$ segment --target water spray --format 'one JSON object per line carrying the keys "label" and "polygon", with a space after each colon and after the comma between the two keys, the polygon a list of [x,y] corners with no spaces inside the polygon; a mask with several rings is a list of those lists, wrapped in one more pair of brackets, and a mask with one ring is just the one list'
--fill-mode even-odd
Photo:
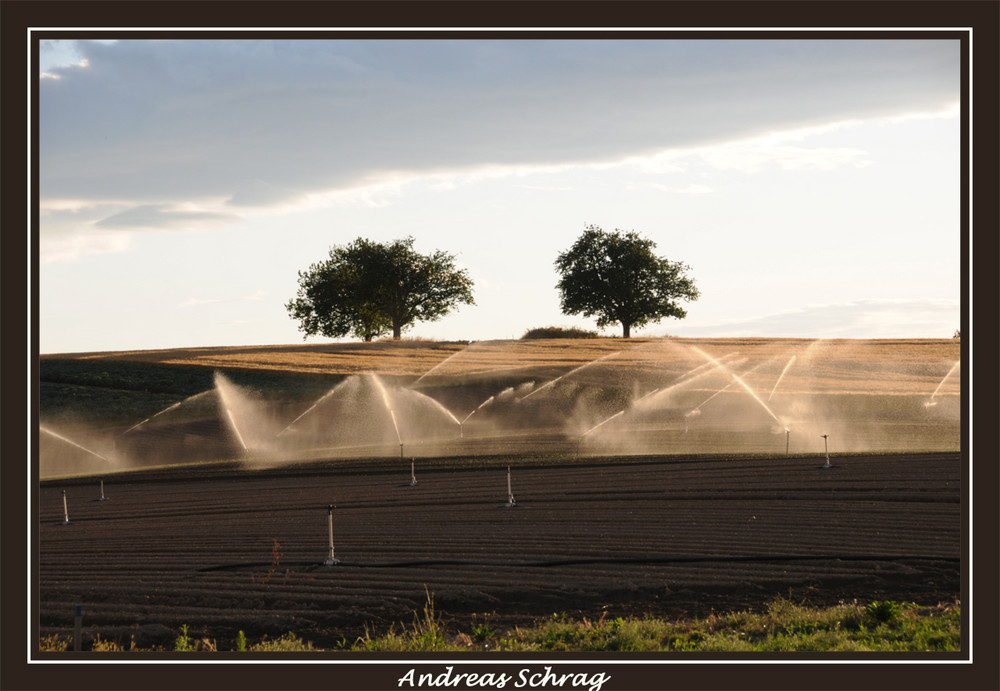
{"label": "water spray", "polygon": [[614,419],[624,414],[627,411],[623,409],[590,428],[581,435],[581,439],[600,427]]}
{"label": "water spray", "polygon": [[226,412],[231,428],[240,444],[245,452],[249,452],[249,450],[238,427],[234,415],[227,405]]}
{"label": "water spray", "polygon": [[511,482],[511,474],[510,467],[508,464],[507,473],[507,484],[508,496],[507,503],[504,508],[512,508],[516,506],[516,502],[514,498],[512,493]]}
{"label": "water spray", "polygon": [[464,423],[482,408],[490,403],[495,400],[496,396],[493,395],[488,398],[482,403],[474,409],[463,419],[459,422],[460,434],[461,438],[463,434],[463,429]]}
{"label": "water spray", "polygon": [[769,395],[767,400],[770,401],[786,373],[796,359],[797,356],[793,355],[789,360],[783,369]]}
{"label": "water spray", "polygon": [[928,400],[924,405],[929,408],[937,405],[937,402],[934,400],[938,393],[945,383],[960,365],[960,361],[956,361],[938,385]]}
{"label": "water spray", "polygon": [[[696,407],[690,411],[684,416],[685,428],[684,432],[687,434],[689,430],[688,424],[690,417],[701,415],[700,407]],[[715,396],[713,395],[709,400]]]}
{"label": "water spray", "polygon": [[332,505],[328,505],[328,547],[329,551],[327,559],[324,561],[324,565],[329,566],[339,564],[339,560],[336,559],[334,554],[333,533],[333,511],[336,506]]}
{"label": "water spray", "polygon": [[81,450],[106,462],[111,463],[111,460],[106,457],[91,450],[49,429],[42,425],[39,425],[39,431],[61,440]]}
{"label": "water spray", "polygon": [[601,361],[623,352],[619,350],[603,356],[577,367],[531,391],[518,400],[523,401],[537,393],[555,384],[563,379],[597,363]]}
{"label": "water spray", "polygon": [[338,391],[340,384],[339,384],[318,399],[307,409],[297,417],[276,435],[276,436],[280,437],[288,432],[296,423],[315,409],[325,400]]}
{"label": "water spray", "polygon": [[397,439],[400,446],[402,459],[402,448],[403,444],[393,408],[390,401],[388,393],[381,381],[375,373],[370,373],[371,380],[374,382],[380,393],[384,405],[390,416]]}
{"label": "water spray", "polygon": [[175,409],[183,404],[194,400],[211,392],[211,389],[189,397],[181,401],[175,403],[147,418],[126,430],[120,436],[130,433],[151,420],[170,411]]}
{"label": "water spray", "polygon": [[[717,363],[727,371],[735,382],[742,386],[751,397],[759,403],[763,408],[773,419],[784,427],[784,423],[778,417],[756,393],[742,378],[723,365],[720,361],[705,352],[696,346],[691,346],[693,350],[699,353],[704,357],[709,360]],[[755,367],[750,371],[754,371]]]}

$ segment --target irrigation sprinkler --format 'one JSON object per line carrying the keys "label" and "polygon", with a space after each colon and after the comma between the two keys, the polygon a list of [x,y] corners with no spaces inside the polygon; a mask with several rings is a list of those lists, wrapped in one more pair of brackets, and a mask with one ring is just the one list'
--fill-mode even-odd
{"label": "irrigation sprinkler", "polygon": [[507,473],[507,482],[508,496],[507,503],[504,508],[512,508],[516,506],[516,502],[513,496],[511,486],[511,474],[510,467],[508,464]]}
{"label": "irrigation sprinkler", "polygon": [[786,428],[785,427],[786,439],[786,456],[788,455],[789,451],[789,447],[790,429]]}
{"label": "irrigation sprinkler", "polygon": [[402,442],[399,444],[400,450],[400,459],[403,460],[404,456],[404,445]]}
{"label": "irrigation sprinkler", "polygon": [[820,467],[826,469],[834,467],[831,465],[828,447],[828,435],[825,434],[821,436],[824,439],[824,443],[826,460],[825,464]]}
{"label": "irrigation sprinkler", "polygon": [[107,501],[108,499],[109,498],[105,496],[104,487],[104,482],[102,477],[100,480],[100,496],[99,501]]}
{"label": "irrigation sprinkler", "polygon": [[415,476],[415,459],[411,458],[411,477],[409,485],[412,487],[418,485],[417,480]]}
{"label": "irrigation sprinkler", "polygon": [[327,558],[324,562],[324,565],[329,566],[339,564],[339,560],[336,559],[334,554],[333,533],[333,511],[336,506],[332,505],[328,505],[328,539],[329,553]]}
{"label": "irrigation sprinkler", "polygon": [[62,525],[69,525],[70,521],[68,516],[68,512],[67,495],[66,490],[62,490],[62,496],[64,512],[64,520]]}
{"label": "irrigation sprinkler", "polygon": [[[685,426],[684,433],[687,434],[689,430],[689,418],[693,416],[697,416],[701,415],[700,406],[693,409],[684,415],[684,420]],[[700,404],[702,405],[709,400],[719,393],[721,393],[721,390]]]}

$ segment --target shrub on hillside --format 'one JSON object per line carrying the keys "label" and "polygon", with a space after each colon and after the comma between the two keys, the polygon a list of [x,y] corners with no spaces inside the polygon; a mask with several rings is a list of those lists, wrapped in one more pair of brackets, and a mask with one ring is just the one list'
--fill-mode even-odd
{"label": "shrub on hillside", "polygon": [[566,328],[550,326],[551,327],[545,327],[530,329],[522,336],[522,340],[527,339],[577,338],[596,338],[600,336],[597,332],[576,328]]}

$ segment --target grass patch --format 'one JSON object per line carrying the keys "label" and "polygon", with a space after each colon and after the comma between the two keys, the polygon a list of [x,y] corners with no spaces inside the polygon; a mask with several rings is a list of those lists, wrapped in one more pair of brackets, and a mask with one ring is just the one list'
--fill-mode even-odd
{"label": "grass patch", "polygon": [[[329,651],[404,652],[566,652],[708,652],[731,653],[778,652],[958,652],[961,648],[961,609],[958,603],[928,607],[890,601],[840,603],[834,607],[814,608],[778,598],[760,612],[741,611],[695,619],[674,621],[651,617],[622,617],[594,620],[573,618],[564,613],[554,614],[529,626],[501,632],[485,623],[474,624],[468,632],[449,628],[435,609],[433,595],[427,592],[427,600],[410,625],[391,626],[388,632],[378,635],[369,630],[352,644],[344,638]],[[321,652],[325,651],[290,631],[279,638],[249,643],[240,630],[230,649],[239,652]],[[171,649],[178,652],[226,650],[207,639],[193,637],[183,625]],[[70,649],[69,638],[50,634],[39,641],[40,652],[64,652]],[[130,646],[97,637],[89,648],[95,652],[137,651],[134,642]]]}
{"label": "grass patch", "polygon": [[939,652],[960,650],[961,615],[959,607],[928,608],[909,603],[877,602],[863,606],[857,603],[843,604],[827,608],[811,608],[780,599],[773,601],[761,614],[743,611],[696,620],[674,622],[653,618],[618,618],[593,622],[586,619],[571,620],[562,615],[540,622],[530,629],[516,629],[513,635],[502,640],[500,649],[516,651],[584,651],[639,652],[665,651],[732,652],[846,651],[859,652]]}

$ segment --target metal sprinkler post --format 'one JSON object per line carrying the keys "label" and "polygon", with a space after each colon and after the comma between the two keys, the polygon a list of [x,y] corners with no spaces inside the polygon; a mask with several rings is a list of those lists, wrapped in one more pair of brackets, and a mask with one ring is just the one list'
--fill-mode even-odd
{"label": "metal sprinkler post", "polygon": [[411,458],[411,479],[409,485],[410,487],[418,485],[415,475],[415,459]]}
{"label": "metal sprinkler post", "polygon": [[826,461],[822,468],[829,468],[833,467],[830,462],[830,459],[827,440],[829,436],[825,434],[821,436],[824,440],[824,444],[825,450]]}
{"label": "metal sprinkler post", "polygon": [[99,500],[100,501],[106,501],[109,499],[105,496],[104,489],[104,483],[103,478],[101,478],[100,483],[100,490],[101,494]]}
{"label": "metal sprinkler post", "polygon": [[507,479],[508,499],[505,508],[512,508],[516,506],[516,502],[512,494],[511,483],[511,475],[510,466],[508,466],[507,473]]}
{"label": "metal sprinkler post", "polygon": [[334,555],[333,532],[333,511],[336,506],[332,505],[328,505],[328,526],[329,548],[329,553],[327,559],[325,560],[324,565],[330,566],[338,564],[339,562]]}
{"label": "metal sprinkler post", "polygon": [[786,434],[786,456],[788,455],[789,451],[789,445],[790,431],[787,427],[785,430]]}
{"label": "metal sprinkler post", "polygon": [[62,524],[65,525],[71,524],[68,516],[68,512],[67,495],[66,490],[62,490],[62,494],[64,513],[64,520]]}

